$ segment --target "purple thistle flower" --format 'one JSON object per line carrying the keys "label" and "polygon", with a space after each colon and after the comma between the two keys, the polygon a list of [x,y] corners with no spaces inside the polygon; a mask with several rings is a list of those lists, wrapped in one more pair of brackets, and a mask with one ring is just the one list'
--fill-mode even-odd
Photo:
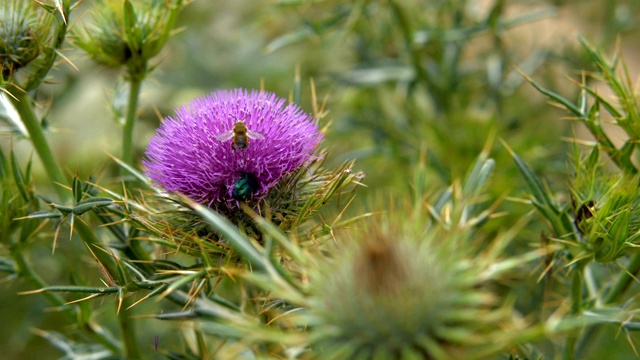
{"label": "purple thistle flower", "polygon": [[[195,201],[210,206],[217,202],[226,202],[233,207],[237,200],[260,199],[285,176],[308,162],[323,137],[311,116],[305,113],[294,103],[285,104],[285,100],[272,93],[254,90],[235,89],[230,91],[220,91],[198,98],[175,110],[175,117],[167,117],[151,140],[143,160],[146,174],[166,190],[181,193]],[[234,126],[240,121],[244,122],[249,132],[247,137],[238,139],[238,133],[233,133]],[[243,139],[247,142],[243,149]]]}

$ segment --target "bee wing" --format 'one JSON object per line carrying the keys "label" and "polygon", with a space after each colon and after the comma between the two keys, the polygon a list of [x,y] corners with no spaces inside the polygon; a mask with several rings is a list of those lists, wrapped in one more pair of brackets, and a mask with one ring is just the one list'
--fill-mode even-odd
{"label": "bee wing", "polygon": [[252,139],[264,139],[264,136],[261,134],[257,132],[247,129],[247,136]]}
{"label": "bee wing", "polygon": [[227,141],[233,138],[234,134],[233,130],[231,130],[226,132],[225,132],[215,137],[216,140],[219,141]]}

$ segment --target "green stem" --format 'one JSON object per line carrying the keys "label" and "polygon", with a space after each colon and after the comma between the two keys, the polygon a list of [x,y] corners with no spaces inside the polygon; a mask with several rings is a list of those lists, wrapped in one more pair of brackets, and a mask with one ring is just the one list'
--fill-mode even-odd
{"label": "green stem", "polygon": [[[65,202],[72,200],[72,194],[63,187],[55,184],[65,185],[67,181],[62,172],[43,133],[42,129],[31,104],[31,100],[25,92],[14,86],[9,88],[11,96],[8,97],[12,102],[17,111],[20,115],[22,121],[28,132],[33,145],[45,168],[50,179],[54,184],[56,190],[61,201]],[[81,221],[76,221],[74,225],[75,230],[79,233],[85,244],[89,245],[100,261],[112,275],[117,273],[113,260],[110,255],[102,251],[98,251],[90,245],[102,245],[96,237],[94,232],[85,224]]]}
{"label": "green stem", "polygon": [[[572,280],[571,297],[572,301],[571,314],[575,316],[582,312],[583,285],[584,267],[585,263],[578,263],[574,271]],[[577,334],[572,332],[566,337],[563,355],[563,360],[573,360],[575,357],[575,350],[577,338]]]}
{"label": "green stem", "polygon": [[133,132],[136,119],[136,115],[138,107],[139,96],[142,82],[142,79],[138,76],[131,76],[129,81],[130,83],[130,87],[127,112],[123,132],[123,147],[122,160],[129,165],[133,165]]}
{"label": "green stem", "polygon": [[15,86],[10,86],[6,88],[11,96],[7,97],[12,103],[20,115],[22,122],[27,130],[32,143],[50,179],[54,184],[54,188],[61,200],[71,200],[71,194],[63,187],[68,183],[60,167],[54,158],[53,153],[47,141],[39,121],[36,116],[28,94],[21,89]]}
{"label": "green stem", "polygon": [[[640,254],[635,254],[632,257],[625,271],[620,272],[618,279],[604,296],[602,300],[602,305],[609,305],[619,301],[633,283],[635,281],[635,277],[640,273]],[[586,330],[577,346],[576,354],[578,357],[589,352],[589,348],[597,345],[598,343],[597,338],[603,326],[591,326]]]}
{"label": "green stem", "polygon": [[606,294],[603,299],[605,305],[611,304],[617,301],[624,295],[631,285],[635,280],[635,276],[640,272],[640,254],[636,254],[631,257],[630,262],[625,271],[621,272],[619,277],[614,284]]}
{"label": "green stem", "polygon": [[[139,98],[142,82],[145,77],[138,74],[144,74],[144,71],[140,71],[130,74],[129,79],[130,88],[129,91],[128,105],[123,132],[122,147],[123,145],[122,159],[125,164],[133,165],[133,133],[138,107]],[[140,358],[140,352],[138,347],[134,324],[129,316],[122,311],[118,316],[119,323],[123,339],[127,359],[136,359]],[[129,245],[138,258],[148,259],[149,257],[139,245],[134,241],[129,240]],[[123,173],[126,171],[122,168]]]}
{"label": "green stem", "polygon": [[128,359],[141,359],[141,356],[139,348],[137,339],[135,335],[135,328],[130,316],[131,310],[121,311],[118,315],[118,320],[120,327],[124,344],[125,356]]}

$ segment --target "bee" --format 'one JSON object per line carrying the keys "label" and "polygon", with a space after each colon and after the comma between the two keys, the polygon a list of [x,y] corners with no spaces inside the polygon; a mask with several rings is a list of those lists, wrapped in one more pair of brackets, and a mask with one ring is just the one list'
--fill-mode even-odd
{"label": "bee", "polygon": [[247,201],[251,199],[255,193],[259,188],[259,182],[255,175],[248,173],[243,173],[241,177],[237,180],[232,191],[232,197],[237,200],[242,201]]}
{"label": "bee", "polygon": [[237,121],[233,126],[232,130],[225,132],[217,136],[215,140],[222,141],[227,141],[233,138],[231,146],[234,150],[238,148],[241,149],[245,149],[249,143],[249,139],[264,139],[263,135],[257,132],[248,129],[244,121]]}

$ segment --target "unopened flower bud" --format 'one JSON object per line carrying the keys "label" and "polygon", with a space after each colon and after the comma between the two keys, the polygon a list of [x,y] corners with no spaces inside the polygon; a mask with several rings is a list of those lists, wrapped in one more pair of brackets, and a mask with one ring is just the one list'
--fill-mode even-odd
{"label": "unopened flower bud", "polygon": [[0,5],[0,70],[2,74],[2,80],[7,81],[12,74],[17,70],[24,67],[38,57],[45,43],[50,30],[52,17],[40,10],[34,2],[19,0],[5,0]]}

